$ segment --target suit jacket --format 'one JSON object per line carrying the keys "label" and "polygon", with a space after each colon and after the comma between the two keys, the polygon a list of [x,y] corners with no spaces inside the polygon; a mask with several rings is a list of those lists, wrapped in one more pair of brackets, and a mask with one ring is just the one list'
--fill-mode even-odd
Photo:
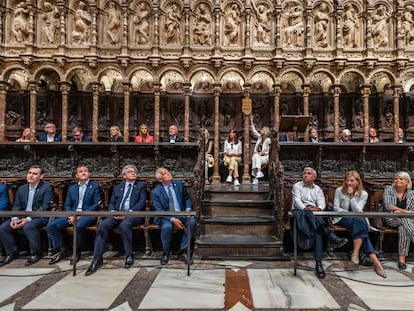
{"label": "suit jacket", "polygon": [[[130,196],[130,202],[129,210],[136,211],[140,211],[145,209],[147,193],[146,192],[146,183],[141,181],[135,181],[132,188]],[[109,204],[109,211],[118,211],[123,197],[126,182],[122,182],[114,186],[114,187]]]}
{"label": "suit jacket", "polygon": [[8,209],[9,205],[9,200],[8,189],[7,185],[3,184],[0,184],[0,210],[3,211]]}
{"label": "suit jacket", "polygon": [[[388,185],[384,187],[383,200],[383,207],[384,211],[389,212],[391,211],[391,208],[397,204],[397,193],[395,187],[391,186],[392,185]],[[407,210],[414,211],[414,191],[412,190],[407,189],[406,198],[406,200]]]}
{"label": "suit jacket", "polygon": [[[92,139],[88,136],[83,136],[81,141],[84,142],[92,142]],[[75,139],[72,137],[70,137],[69,140],[71,142],[75,142]]]}
{"label": "suit jacket", "polygon": [[[166,137],[161,138],[160,142],[170,142],[170,136],[166,136]],[[175,142],[184,142],[183,138],[182,138],[178,136],[176,136]]]}
{"label": "suit jacket", "polygon": [[[99,183],[93,181],[89,181],[86,189],[84,194],[82,208],[83,211],[95,211],[99,210],[99,203],[103,197],[103,192]],[[79,184],[78,183],[71,185],[68,189],[64,206],[64,211],[74,211],[77,209],[79,200]]]}
{"label": "suit jacket", "polygon": [[[32,210],[35,211],[46,211],[50,209],[50,203],[54,198],[53,188],[48,182],[40,181],[38,185],[33,199]],[[17,211],[25,211],[28,199],[29,190],[29,186],[30,185],[26,184],[19,187],[16,193],[14,205],[12,210]]]}
{"label": "suit jacket", "polygon": [[[38,140],[40,142],[46,142],[47,140],[47,135],[46,133],[44,134],[39,135]],[[54,140],[55,142],[58,141],[58,142],[62,141],[62,137],[61,134],[56,133],[54,136]]]}
{"label": "suit jacket", "polygon": [[[172,180],[171,182],[173,186],[179,206],[181,211],[188,211],[192,210],[192,202],[190,197],[185,187],[183,182],[179,180]],[[152,191],[153,206],[155,211],[169,211],[169,200],[168,195],[164,188],[164,184],[158,184]],[[160,224],[159,218],[154,219],[154,223]],[[172,216],[167,216],[163,218],[171,220]]]}

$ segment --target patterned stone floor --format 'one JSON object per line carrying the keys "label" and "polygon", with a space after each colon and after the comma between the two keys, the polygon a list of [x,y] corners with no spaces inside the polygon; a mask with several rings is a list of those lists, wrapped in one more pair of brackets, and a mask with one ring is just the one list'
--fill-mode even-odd
{"label": "patterned stone floor", "polygon": [[407,270],[403,271],[397,269],[395,258],[390,257],[384,263],[389,277],[385,280],[376,275],[372,267],[357,267],[342,259],[327,259],[323,262],[327,272],[327,278],[320,280],[313,275],[314,262],[305,256],[301,258],[296,276],[293,274],[293,261],[208,261],[195,259],[188,277],[186,266],[177,260],[171,260],[167,266],[159,266],[159,258],[147,259],[137,259],[131,269],[123,269],[123,258],[115,256],[105,259],[103,267],[94,274],[87,277],[83,274],[89,265],[89,258],[84,258],[79,262],[76,276],[72,276],[72,268],[67,260],[50,266],[47,257],[29,268],[24,267],[24,257],[0,269],[0,311],[7,310],[153,310],[231,310],[235,311],[254,310],[329,310],[414,310],[414,266],[410,260]]}

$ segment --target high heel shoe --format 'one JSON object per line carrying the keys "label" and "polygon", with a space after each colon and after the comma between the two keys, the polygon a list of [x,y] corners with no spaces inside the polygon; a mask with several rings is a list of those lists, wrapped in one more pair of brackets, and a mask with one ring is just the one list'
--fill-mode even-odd
{"label": "high heel shoe", "polygon": [[385,271],[382,267],[379,268],[375,267],[375,270],[376,274],[377,274],[383,278],[387,278],[387,275]]}

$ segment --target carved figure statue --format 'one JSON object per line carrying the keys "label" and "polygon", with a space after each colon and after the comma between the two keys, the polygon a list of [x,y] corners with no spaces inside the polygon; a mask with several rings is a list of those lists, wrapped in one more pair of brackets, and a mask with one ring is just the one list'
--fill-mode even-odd
{"label": "carved figure statue", "polygon": [[260,45],[268,45],[270,42],[270,37],[269,33],[271,29],[270,12],[263,4],[256,5],[253,1],[252,3],[252,7],[255,14],[255,18],[256,36],[255,34],[256,42]]}
{"label": "carved figure statue", "polygon": [[117,10],[115,2],[110,2],[109,4],[108,15],[107,34],[109,38],[111,44],[116,44],[119,42],[121,26],[121,15],[119,10]]}
{"label": "carved figure statue", "polygon": [[406,46],[410,46],[414,44],[414,7],[410,5],[408,5],[405,9],[402,18],[402,31],[403,41],[405,45]]}
{"label": "carved figure statue", "polygon": [[238,44],[239,40],[239,28],[240,20],[239,16],[238,7],[236,4],[233,4],[229,10],[225,13],[224,19],[224,23],[225,45],[234,45]]}
{"label": "carved figure statue", "polygon": [[89,37],[89,33],[92,20],[91,16],[87,10],[86,4],[79,0],[78,7],[75,12],[74,19],[74,31],[72,32],[72,36],[75,43],[79,45],[84,45],[88,43]]}
{"label": "carved figure statue", "polygon": [[25,2],[21,2],[16,6],[12,23],[12,32],[14,35],[16,42],[21,43],[26,41],[28,36],[29,29],[28,24],[28,17],[29,11],[27,7]]}
{"label": "carved figure statue", "polygon": [[142,1],[139,5],[139,9],[137,13],[134,17],[134,24],[136,28],[135,31],[135,43],[138,44],[147,44],[149,41],[149,24],[150,26],[149,19],[150,11],[147,7],[146,3]]}
{"label": "carved figure statue", "polygon": [[347,47],[353,48],[358,47],[358,44],[356,38],[356,30],[359,28],[358,19],[357,15],[354,8],[352,4],[347,4],[345,7],[343,30],[344,46]]}
{"label": "carved figure statue", "polygon": [[211,15],[206,4],[202,2],[199,6],[198,14],[197,14],[195,19],[194,36],[194,42],[195,44],[204,45],[209,45],[210,34],[211,30]]}
{"label": "carved figure statue", "polygon": [[174,43],[178,44],[180,41],[180,28],[181,14],[178,10],[178,8],[176,4],[172,4],[167,13],[165,25],[166,35],[166,42],[169,43]]}
{"label": "carved figure statue", "polygon": [[303,13],[303,9],[301,5],[298,1],[294,1],[290,0],[286,5],[283,13],[284,19],[282,23],[282,29],[284,37],[285,47],[297,47],[301,45],[299,39],[303,34],[304,30]]}
{"label": "carved figure statue", "polygon": [[387,10],[387,8],[383,5],[379,5],[372,16],[372,28],[371,32],[373,39],[374,47],[387,47],[389,42],[388,31],[388,22],[391,15]]}
{"label": "carved figure statue", "polygon": [[319,8],[316,12],[314,17],[315,19],[314,40],[317,46],[322,47],[327,47],[328,45],[328,33],[329,13],[329,9],[326,3],[322,3],[319,7]]}
{"label": "carved figure statue", "polygon": [[43,14],[42,18],[44,25],[43,27],[44,39],[43,39],[46,43],[51,44],[56,43],[55,40],[56,40],[57,32],[59,28],[59,11],[56,5],[53,5],[49,2],[45,2],[43,6],[46,12]]}

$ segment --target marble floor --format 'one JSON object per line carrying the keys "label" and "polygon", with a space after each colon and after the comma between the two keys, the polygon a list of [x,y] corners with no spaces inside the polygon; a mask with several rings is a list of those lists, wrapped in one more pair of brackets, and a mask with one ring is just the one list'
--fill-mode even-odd
{"label": "marble floor", "polygon": [[145,259],[137,259],[133,267],[129,269],[123,268],[123,258],[115,256],[104,260],[104,266],[91,276],[86,277],[84,273],[89,264],[89,258],[82,259],[78,264],[76,277],[72,273],[72,268],[67,260],[48,266],[48,258],[43,259],[31,267],[24,267],[24,257],[0,269],[0,310],[137,310],[230,310],[234,311],[255,310],[380,310],[414,310],[414,265],[410,261],[405,271],[400,271],[392,257],[383,262],[388,275],[386,280],[376,275],[372,267],[357,267],[341,259],[325,259],[324,264],[327,274],[326,279],[320,280],[313,274],[313,261],[302,257],[295,277],[292,261],[208,261],[195,259],[188,277],[186,266],[177,260],[171,260],[167,266],[159,266],[159,258]]}

